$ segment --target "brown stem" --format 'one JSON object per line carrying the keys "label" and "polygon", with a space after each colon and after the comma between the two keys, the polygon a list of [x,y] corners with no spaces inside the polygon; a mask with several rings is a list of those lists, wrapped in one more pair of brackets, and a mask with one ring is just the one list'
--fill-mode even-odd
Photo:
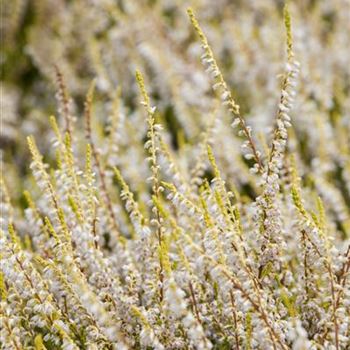
{"label": "brown stem", "polygon": [[193,283],[189,282],[189,287],[192,299],[192,301],[193,305],[197,320],[201,325],[202,323],[200,317],[200,316],[196,300],[195,295],[192,284]]}
{"label": "brown stem", "polygon": [[[22,349],[18,344],[16,340],[12,336],[11,339],[11,340],[16,349],[16,350],[20,350]],[[12,331],[7,320],[4,323],[7,330],[10,335],[10,336],[12,335]]]}
{"label": "brown stem", "polygon": [[333,279],[333,275],[330,264],[328,262],[327,265],[327,269],[330,276],[331,290],[332,301],[333,309],[333,317],[335,333],[335,342],[336,350],[339,350],[339,330],[337,318],[336,314],[337,308],[335,297],[335,292]]}
{"label": "brown stem", "polygon": [[94,239],[94,243],[95,249],[98,249],[98,241],[96,229],[97,219],[96,208],[95,206],[95,211],[93,220],[92,225],[92,231]]}
{"label": "brown stem", "polygon": [[61,71],[57,65],[55,63],[54,67],[56,75],[57,82],[58,88],[58,92],[59,96],[62,101],[58,101],[62,103],[63,115],[66,124],[65,127],[65,131],[69,133],[70,139],[72,135],[71,124],[71,117],[69,107],[69,96],[67,92],[67,88],[65,84],[63,75]]}
{"label": "brown stem", "polygon": [[232,310],[234,322],[235,330],[235,334],[236,350],[238,350],[240,349],[239,345],[239,341],[238,330],[237,331],[238,325],[237,317],[234,298],[232,291],[230,291],[230,297],[232,306]]}
{"label": "brown stem", "polygon": [[[289,350],[282,342],[280,338],[277,334],[273,327],[270,323],[267,315],[265,311],[261,306],[263,304],[258,292],[257,296],[258,302],[254,301],[250,294],[244,289],[238,280],[233,277],[226,271],[222,268],[222,273],[230,280],[234,288],[240,291],[244,297],[246,299],[250,302],[253,307],[267,327],[272,342],[273,344],[276,340],[283,350]],[[220,264],[216,262],[213,258],[209,256],[204,256],[206,257],[216,265],[214,266],[220,266]]]}
{"label": "brown stem", "polygon": [[105,175],[99,157],[99,155],[92,137],[91,118],[91,109],[92,101],[93,89],[91,88],[86,99],[85,104],[85,110],[86,132],[86,137],[91,145],[91,149],[94,160],[98,173],[100,180],[101,189],[104,197],[105,202],[111,221],[112,226],[118,237],[119,235],[119,229],[115,215],[113,211],[112,203],[108,192]]}
{"label": "brown stem", "polygon": [[252,139],[251,135],[247,128],[245,121],[242,116],[239,113],[234,115],[239,118],[241,128],[243,129],[244,134],[248,141],[250,147],[253,153],[254,159],[255,161],[258,165],[258,169],[261,174],[263,171],[263,165],[260,157],[257,152],[254,142]]}
{"label": "brown stem", "polygon": [[304,230],[302,232],[302,238],[304,253],[304,269],[305,287],[306,297],[308,298],[309,291],[308,286],[308,272],[307,255],[306,247],[305,236],[306,234]]}

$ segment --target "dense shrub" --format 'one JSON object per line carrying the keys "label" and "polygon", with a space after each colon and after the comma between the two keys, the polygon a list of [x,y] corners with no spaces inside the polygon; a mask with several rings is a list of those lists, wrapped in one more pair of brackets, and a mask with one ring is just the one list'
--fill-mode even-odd
{"label": "dense shrub", "polygon": [[[273,1],[198,1],[198,17],[203,18],[203,30],[191,9],[187,11],[172,1],[45,1],[12,1],[14,12],[5,22],[2,120],[1,239],[1,311],[1,349],[331,349],[350,349],[350,124],[349,69],[350,59],[348,23],[350,8],[349,1],[296,1],[290,10]],[[58,117],[44,118],[54,109],[46,80],[56,78]],[[16,70],[11,68],[11,59],[25,50]],[[26,134],[31,158],[29,162],[24,142]],[[33,70],[35,78],[25,79]],[[10,39],[21,41],[16,47]]]}

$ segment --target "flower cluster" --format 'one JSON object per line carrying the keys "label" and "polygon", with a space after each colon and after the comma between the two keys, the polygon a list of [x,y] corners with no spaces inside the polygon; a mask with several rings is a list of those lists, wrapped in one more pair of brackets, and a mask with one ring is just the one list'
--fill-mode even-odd
{"label": "flower cluster", "polygon": [[[282,10],[275,1],[195,1],[197,18],[191,8],[187,12],[175,1],[35,1],[7,1],[3,63],[5,67],[5,137],[0,136],[1,145],[0,224],[0,349],[13,350],[187,349],[340,350],[350,349],[350,104],[348,64],[350,57],[345,29],[350,11],[348,1],[295,1]],[[46,93],[44,77],[56,80],[57,117],[51,116],[53,97]],[[12,57],[22,51],[31,59],[30,64],[20,61],[17,71],[12,69]],[[27,41],[25,48],[13,46],[14,38]],[[24,114],[22,126],[17,125],[20,112]]]}

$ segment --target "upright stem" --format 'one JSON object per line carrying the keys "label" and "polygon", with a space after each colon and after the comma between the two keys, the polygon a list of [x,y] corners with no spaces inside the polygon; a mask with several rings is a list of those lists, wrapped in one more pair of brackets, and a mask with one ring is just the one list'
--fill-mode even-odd
{"label": "upright stem", "polygon": [[94,90],[94,81],[90,87],[86,98],[85,105],[85,110],[86,132],[86,137],[90,144],[92,153],[94,160],[101,182],[101,188],[105,201],[106,206],[111,220],[111,224],[117,236],[119,236],[119,229],[116,218],[114,213],[111,199],[108,192],[105,175],[100,160],[99,155],[94,142],[92,135],[91,121],[92,107],[92,102]]}

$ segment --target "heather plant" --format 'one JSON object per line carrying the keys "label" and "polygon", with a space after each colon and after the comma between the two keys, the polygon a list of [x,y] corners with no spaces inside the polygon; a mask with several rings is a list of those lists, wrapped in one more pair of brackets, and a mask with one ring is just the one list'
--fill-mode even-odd
{"label": "heather plant", "polygon": [[[348,34],[349,1],[299,1],[283,5],[273,1],[259,2],[193,1],[194,10],[168,1],[37,1],[32,4],[23,0],[6,3],[4,12],[10,11],[5,23],[2,128],[0,295],[1,349],[210,349],[339,350],[350,349],[350,102]],[[26,41],[26,51],[40,81],[20,85],[26,70],[33,70],[24,59],[15,71],[9,65],[18,48],[12,44],[14,38]],[[46,78],[55,82],[57,109],[43,85]],[[22,39],[21,22],[26,28],[26,37]],[[75,55],[80,44],[83,54]],[[144,38],[152,35],[156,43]]]}

